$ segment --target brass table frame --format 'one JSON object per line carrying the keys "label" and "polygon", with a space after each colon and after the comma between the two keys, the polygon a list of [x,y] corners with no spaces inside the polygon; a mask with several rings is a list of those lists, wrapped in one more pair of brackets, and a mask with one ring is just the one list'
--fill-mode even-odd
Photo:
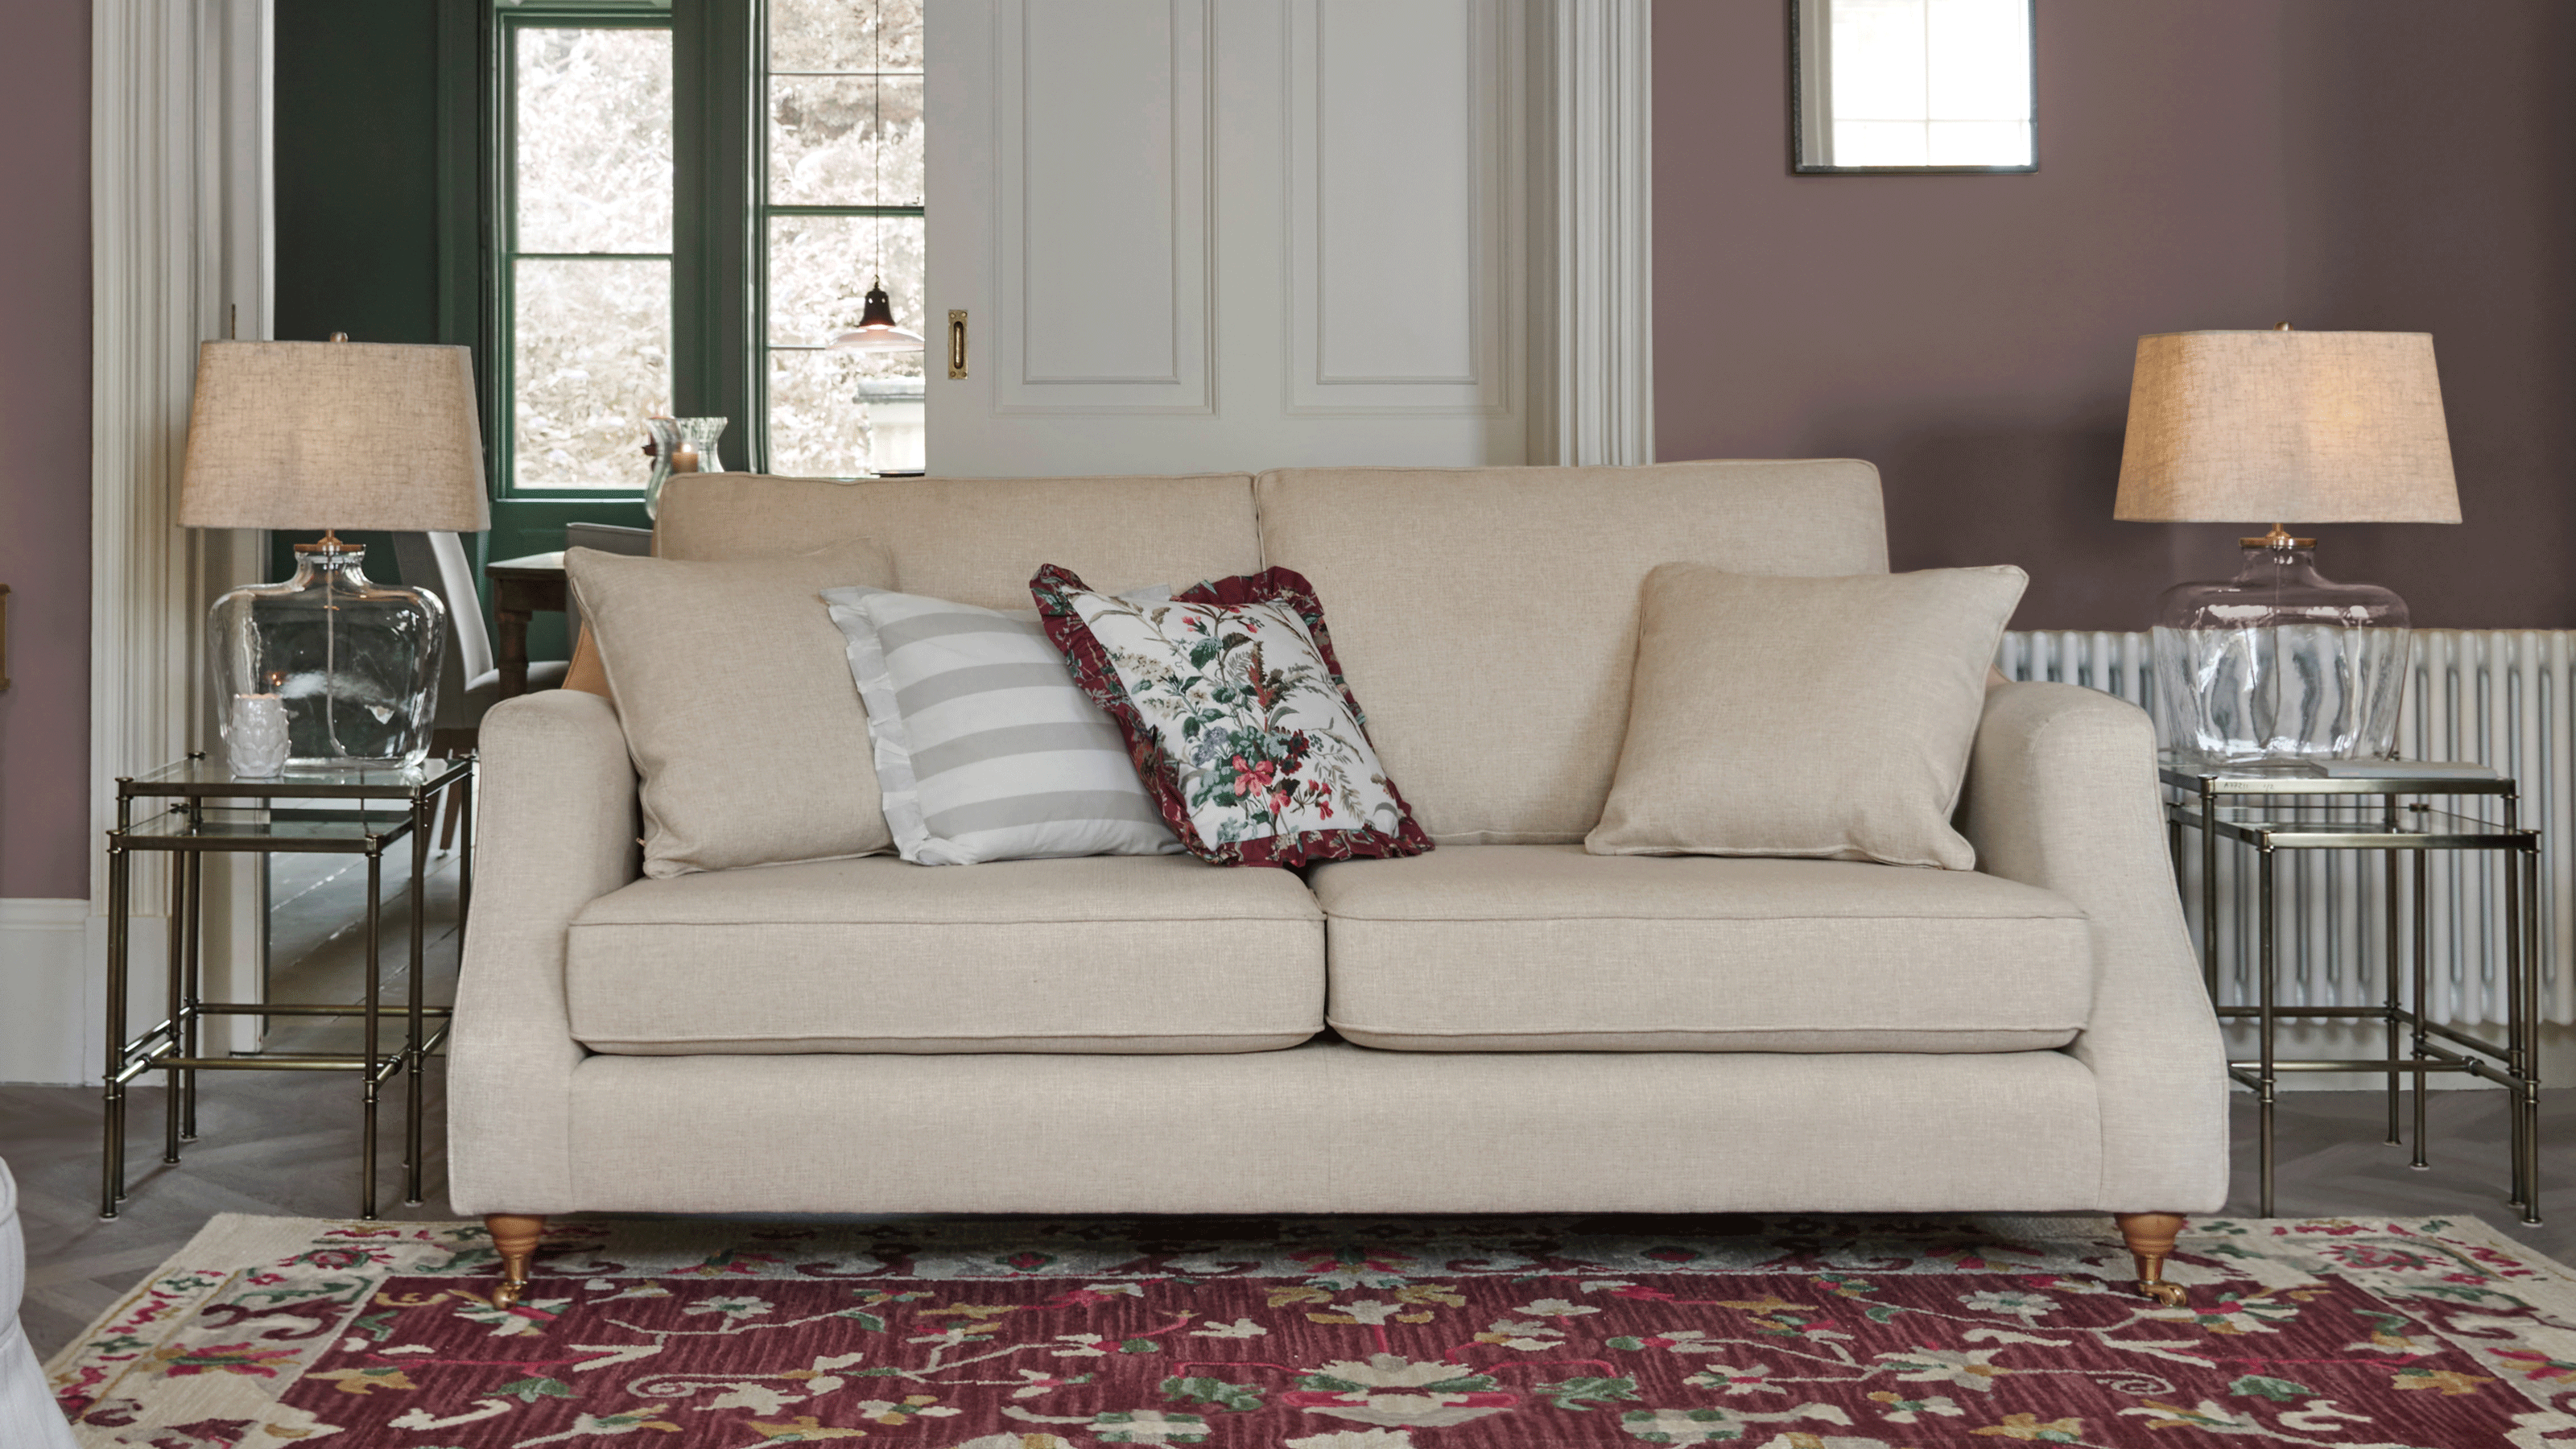
{"label": "brass table frame", "polygon": [[[405,1077],[405,1202],[422,1202],[422,1064],[446,1039],[450,1010],[423,1002],[427,854],[436,810],[449,791],[457,791],[465,822],[460,848],[460,931],[472,892],[474,756],[427,760],[416,768],[238,779],[200,753],[143,776],[118,778],[117,827],[107,834],[109,876],[105,1094],[100,1216],[112,1220],[126,1196],[126,1085],[147,1072],[162,1071],[168,1084],[163,1163],[178,1164],[182,1143],[197,1138],[197,1073],[212,1070],[353,1071],[361,1076],[363,1104],[360,1218],[377,1217],[378,1099],[386,1081]],[[206,853],[359,853],[367,859],[365,1003],[209,1002],[201,995],[202,867]],[[137,1036],[126,1036],[130,976],[131,856],[139,850],[172,854],[165,1017]],[[204,1019],[227,1016],[359,1016],[363,1021],[364,1050],[208,1057],[200,1049]],[[382,879],[384,850],[411,840],[408,1000],[398,1007],[382,1002]],[[352,809],[280,812],[265,801],[346,800]],[[400,1048],[388,1050],[380,1035],[388,1018],[406,1023]],[[160,812],[135,819],[137,801],[161,804]],[[213,801],[260,801],[256,807],[216,806]]]}
{"label": "brass table frame", "polygon": [[[2161,761],[2159,779],[2184,797],[2167,803],[2169,837],[2179,878],[2185,830],[2201,832],[2201,963],[2214,1009],[2221,1020],[2253,1020],[2258,1026],[2257,1057],[2228,1063],[2230,1077],[2258,1097],[2259,1214],[2274,1215],[2276,1095],[2279,1073],[2294,1071],[2386,1071],[2389,1145],[2401,1145],[2400,1082],[2412,1074],[2413,1168],[2426,1168],[2426,1075],[2435,1072],[2468,1073],[2507,1089],[2509,1095],[2511,1196],[2525,1224],[2538,1224],[2539,831],[2519,826],[2517,783],[2507,776],[2435,773],[2340,777],[2291,770],[2207,773]],[[2276,877],[2280,851],[2375,850],[2386,853],[2386,997],[2376,1006],[2279,1006]],[[2500,1045],[2424,1017],[2429,947],[2425,909],[2428,857],[2434,851],[2504,852],[2506,1040]],[[2219,1003],[2217,871],[2221,838],[2254,850],[2257,862],[2257,1005],[2232,1007]],[[2376,1019],[2385,1023],[2387,1056],[2377,1059],[2282,1059],[2275,1044],[2282,1017]],[[2500,800],[2501,824],[2439,811],[2402,797],[2481,796]],[[2409,970],[2399,971],[2401,856],[2409,856],[2413,930],[2406,932]],[[2351,805],[2279,805],[2281,797],[2348,797]],[[2241,796],[2267,800],[2261,804],[2223,804]],[[2382,801],[2376,812],[2360,808],[2363,797]]]}

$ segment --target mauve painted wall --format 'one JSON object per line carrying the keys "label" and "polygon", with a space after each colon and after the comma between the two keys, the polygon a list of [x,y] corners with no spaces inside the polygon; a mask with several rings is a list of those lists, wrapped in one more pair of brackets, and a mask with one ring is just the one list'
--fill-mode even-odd
{"label": "mauve painted wall", "polygon": [[0,582],[10,585],[9,690],[0,693],[0,897],[85,897],[88,893],[88,698],[89,684],[90,370],[88,150],[89,7],[85,0],[23,1],[0,6],[0,53],[10,56],[10,81],[0,89],[0,196],[8,197],[11,221],[0,232],[0,441]]}
{"label": "mauve painted wall", "polygon": [[1657,0],[1654,205],[1659,456],[1850,455],[1876,461],[1884,477],[1896,567],[2017,562],[2033,574],[2019,627],[2143,628],[2166,584],[2233,571],[2235,527],[2122,524],[2110,520],[2134,338],[2155,331],[2268,325],[2434,332],[2468,524],[2326,527],[2325,571],[2397,587],[2425,625],[2576,626],[2576,589],[2561,568],[2572,512],[2549,462],[2570,457],[2568,299],[2571,103],[2550,72],[2566,64],[2576,13],[2561,0],[2155,0],[2155,4],[2039,0],[2041,171],[1998,177],[1794,177],[1787,173],[1785,5],[1767,0]]}

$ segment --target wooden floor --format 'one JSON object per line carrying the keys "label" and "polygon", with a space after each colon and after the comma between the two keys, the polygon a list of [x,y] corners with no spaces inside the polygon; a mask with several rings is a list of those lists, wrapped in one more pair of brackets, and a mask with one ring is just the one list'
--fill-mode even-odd
{"label": "wooden floor", "polygon": [[[326,1217],[354,1216],[358,1203],[359,1088],[342,1074],[208,1073],[201,1094],[201,1135],[175,1167],[160,1163],[162,1092],[138,1087],[131,1106],[130,1196],[113,1222],[97,1217],[100,1105],[94,1089],[0,1086],[0,1153],[17,1177],[30,1264],[23,1322],[40,1355],[66,1342],[220,1212]],[[2498,1092],[2453,1090],[2431,1093],[2432,1169],[2412,1172],[2405,1149],[2385,1145],[2385,1099],[2369,1092],[2290,1092],[2280,1108],[2278,1212],[2284,1216],[2476,1216],[2555,1259],[2576,1263],[2576,1089],[2545,1093],[2542,1226],[2525,1228],[2504,1204],[2506,1122]],[[273,999],[346,1000],[356,987],[348,882],[306,874],[273,882]],[[455,1217],[446,1200],[440,1064],[431,1063],[423,1205],[400,1205],[400,1113],[390,1101],[383,1117],[379,1188],[384,1217],[418,1220]],[[432,998],[444,1001],[454,962],[453,894],[444,869],[433,880]],[[2252,1099],[2235,1097],[2235,1190],[2228,1212],[2249,1217],[2255,1208]],[[297,1046],[343,1046],[355,1027],[343,1020],[297,1024]],[[398,914],[387,933],[401,940]]]}

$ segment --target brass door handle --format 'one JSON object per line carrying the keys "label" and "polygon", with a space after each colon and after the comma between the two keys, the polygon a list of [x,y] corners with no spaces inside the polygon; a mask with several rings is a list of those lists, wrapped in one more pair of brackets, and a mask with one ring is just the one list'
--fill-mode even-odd
{"label": "brass door handle", "polygon": [[9,688],[10,682],[7,658],[8,630],[7,632],[9,586],[0,583],[0,692]]}
{"label": "brass door handle", "polygon": [[968,353],[967,310],[949,310],[948,315],[948,357],[947,376],[951,379],[962,379],[968,377]]}

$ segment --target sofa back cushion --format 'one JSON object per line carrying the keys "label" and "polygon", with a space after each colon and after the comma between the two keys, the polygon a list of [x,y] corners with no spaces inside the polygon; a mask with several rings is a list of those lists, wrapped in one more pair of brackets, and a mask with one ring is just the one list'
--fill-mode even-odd
{"label": "sofa back cushion", "polygon": [[1149,477],[877,479],[843,482],[736,473],[675,476],[665,488],[657,521],[656,552],[667,558],[719,560],[790,555],[843,539],[873,539],[892,556],[901,591],[1002,610],[1030,610],[1029,579],[1042,564],[1057,563],[1114,592],[1159,584],[1185,587],[1203,578],[1257,572],[1262,565],[1248,474]]}
{"label": "sofa back cushion", "polygon": [[1264,472],[1255,483],[1265,561],[1304,573],[1330,612],[1336,648],[1380,759],[1435,842],[1475,845],[1580,841],[1601,817],[1625,732],[1643,577],[1661,562],[1701,562],[1741,573],[1817,576],[1885,572],[1888,558],[1876,468],[1855,460],[1693,461],[1631,468],[1301,469]]}

